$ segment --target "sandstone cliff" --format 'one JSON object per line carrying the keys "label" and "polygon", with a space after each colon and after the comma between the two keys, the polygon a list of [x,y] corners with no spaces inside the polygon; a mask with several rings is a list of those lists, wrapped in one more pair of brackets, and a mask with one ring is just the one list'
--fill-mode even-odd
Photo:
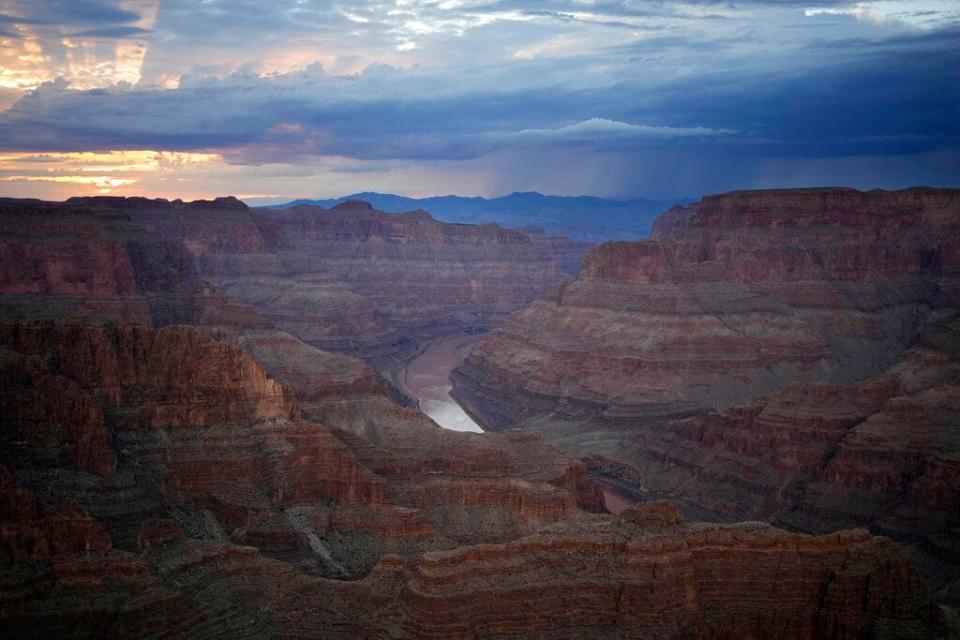
{"label": "sandstone cliff", "polygon": [[591,457],[593,471],[638,494],[660,493],[682,499],[692,513],[721,518],[763,518],[812,532],[863,525],[916,544],[928,570],[945,580],[956,579],[959,556],[956,544],[958,466],[957,320],[960,295],[960,191],[925,189],[881,192],[825,189],[735,193],[709,197],[687,209],[675,208],[657,228],[658,242],[605,244],[588,254],[580,278],[512,316],[503,327],[478,344],[454,377],[456,395],[490,428],[524,426],[567,450]]}
{"label": "sandstone cliff", "polygon": [[376,211],[364,202],[350,201],[329,209],[301,206],[282,211],[251,210],[234,198],[190,202],[108,197],[73,198],[64,203],[6,200],[0,203],[0,308],[6,296],[12,297],[8,308],[22,316],[28,306],[65,312],[158,324],[197,321],[197,314],[209,313],[209,308],[199,308],[194,294],[202,278],[233,301],[223,316],[248,325],[250,308],[265,321],[315,347],[358,355],[386,367],[416,351],[419,342],[441,335],[499,324],[506,314],[529,303],[570,272],[576,272],[587,245],[556,237],[531,237],[493,224],[475,225],[440,223],[422,211],[394,215]]}
{"label": "sandstone cliff", "polygon": [[[448,638],[497,638],[656,637],[691,638],[777,637],[790,638],[925,638],[942,631],[941,620],[903,554],[888,541],[857,530],[817,538],[781,532],[756,522],[735,526],[689,525],[659,506],[627,512],[618,520],[606,515],[507,543],[474,545],[424,554],[408,565],[398,555],[385,555],[364,578],[353,581],[328,580],[305,574],[287,562],[273,559],[250,547],[192,537],[171,520],[148,520],[142,528],[135,554],[112,549],[103,531],[78,507],[52,512],[0,470],[0,511],[5,515],[2,541],[16,545],[33,544],[29,556],[19,555],[16,572],[0,567],[6,589],[0,597],[0,613],[8,637],[111,637]],[[36,545],[39,540],[58,541],[69,525],[71,545]]]}
{"label": "sandstone cliff", "polygon": [[[44,213],[7,211],[0,220],[25,227],[0,237],[0,245],[41,245],[26,271],[5,260],[4,309],[0,332],[0,623],[10,637],[217,637],[428,638],[605,636],[717,638],[761,634],[774,627],[798,638],[929,637],[942,630],[938,610],[899,546],[861,531],[817,537],[784,533],[763,524],[721,526],[684,523],[671,505],[656,504],[630,510],[618,519],[602,513],[602,497],[585,464],[529,433],[468,434],[441,430],[419,412],[394,403],[373,371],[357,359],[321,351],[280,330],[250,306],[231,300],[198,279],[192,264],[216,256],[275,255],[261,250],[281,242],[261,221],[251,235],[244,208],[231,199],[198,204],[100,200],[63,207],[37,204]],[[64,236],[99,238],[118,255],[117,272],[103,276],[88,250],[68,252],[42,246],[57,237],[32,225],[59,224]],[[939,504],[951,487],[930,474],[927,505]],[[197,254],[168,235],[191,213],[198,219],[184,223]],[[223,235],[207,233],[207,217],[222,217]],[[139,215],[172,229],[144,228]]]}

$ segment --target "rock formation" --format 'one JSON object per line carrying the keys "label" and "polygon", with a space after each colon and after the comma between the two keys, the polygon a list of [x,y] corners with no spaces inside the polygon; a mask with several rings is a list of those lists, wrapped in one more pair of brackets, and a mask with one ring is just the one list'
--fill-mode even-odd
{"label": "rock formation", "polygon": [[454,376],[454,392],[487,428],[520,426],[536,431],[564,449],[589,457],[593,471],[634,492],[667,495],[682,500],[690,512],[711,517],[766,519],[798,529],[817,532],[862,525],[915,544],[930,571],[955,581],[960,560],[956,539],[960,455],[957,312],[960,303],[960,191],[917,189],[889,193],[825,189],[734,193],[706,198],[687,209],[673,209],[656,228],[659,241],[605,244],[588,254],[580,278],[520,311],[478,345]]}
{"label": "rock formation", "polygon": [[56,296],[65,307],[78,306],[82,312],[142,322],[193,322],[181,297],[170,299],[173,290],[195,287],[197,275],[244,307],[256,309],[266,321],[316,347],[358,355],[385,367],[417,350],[418,342],[465,329],[478,330],[498,324],[508,313],[533,301],[566,274],[575,274],[588,244],[535,233],[536,238],[492,224],[470,225],[435,222],[424,210],[394,215],[376,211],[364,202],[350,201],[328,209],[301,205],[283,211],[251,210],[234,198],[189,202],[109,197],[73,198],[64,203],[6,200],[0,203],[1,292],[10,295],[31,294],[41,304]]}
{"label": "rock formation", "polygon": [[575,279],[579,274],[585,255],[593,245],[585,241],[573,240],[563,236],[550,235],[543,228],[527,226],[516,229],[529,237],[533,244],[543,248],[548,254],[553,256],[557,264],[558,269],[564,274]]}
{"label": "rock formation", "polygon": [[508,313],[540,296],[561,277],[549,245],[532,242],[526,235],[494,225],[461,225],[436,222],[424,210],[392,215],[376,211],[364,202],[350,201],[328,209],[300,206],[281,211],[264,210],[256,217],[283,269],[272,275],[246,273],[228,264],[214,266],[211,260],[201,260],[205,272],[221,291],[259,309],[276,324],[315,346],[375,358],[411,351],[417,341],[474,327],[484,327],[498,323]]}
{"label": "rock formation", "polygon": [[[724,637],[762,634],[774,628],[798,638],[928,637],[943,630],[939,610],[901,547],[859,530],[817,537],[786,533],[764,524],[712,525],[683,522],[676,508],[660,502],[629,509],[619,518],[604,514],[601,492],[585,464],[527,432],[472,434],[442,430],[417,411],[392,401],[382,379],[360,360],[319,350],[274,327],[270,319],[197,279],[195,260],[268,254],[262,221],[253,235],[242,219],[251,215],[233,200],[198,203],[87,201],[67,206],[36,204],[0,211],[3,312],[0,321],[0,615],[5,637],[219,637],[426,638],[619,636]],[[91,250],[60,251],[64,236],[85,247],[108,246],[115,272],[101,277],[102,260]],[[931,473],[925,505],[950,495]],[[193,245],[172,240],[171,219],[198,217],[180,228]],[[208,234],[205,219],[219,217],[224,234]],[[203,245],[226,253],[187,250]]]}
{"label": "rock formation", "polygon": [[[161,637],[484,638],[663,637],[686,638],[774,637],[797,638],[925,638],[942,631],[942,620],[903,553],[889,541],[858,530],[818,537],[790,534],[756,523],[728,526],[686,524],[663,508],[631,510],[619,519],[608,516],[566,521],[551,530],[506,543],[473,545],[426,553],[408,563],[395,554],[384,555],[363,579],[344,581],[313,576],[253,548],[191,536],[169,518],[144,521],[134,553],[113,549],[103,529],[78,506],[52,511],[0,470],[0,507],[5,523],[1,531],[5,547],[19,550],[14,563],[0,567],[5,583],[0,609],[7,637]],[[403,527],[407,537],[427,535],[422,529]]]}
{"label": "rock formation", "polygon": [[[329,209],[300,206],[281,211],[268,210],[252,211],[234,198],[192,202],[97,197],[72,199],[62,206],[38,204],[61,215],[87,210],[97,221],[89,226],[94,233],[102,231],[101,219],[116,218],[138,231],[164,239],[187,254],[201,277],[215,285],[220,292],[259,311],[268,321],[313,346],[363,356],[379,363],[414,352],[418,341],[468,328],[486,327],[499,322],[508,313],[534,300],[562,277],[557,262],[570,271],[585,245],[560,238],[543,238],[533,241],[522,233],[491,225],[440,224],[423,211],[395,214],[379,213],[363,202],[350,201]],[[36,290],[42,282],[64,293],[84,276],[66,273],[55,260],[18,254],[18,261],[46,265],[49,274],[9,274],[21,282],[18,289],[4,287],[14,293]],[[134,291],[133,267],[109,262],[126,258],[113,242],[117,256],[98,250],[87,266],[97,272],[108,271],[120,281],[85,284],[102,289],[107,296]],[[24,233],[53,236],[53,229],[40,229],[29,219]],[[70,246],[49,249],[69,253]]]}

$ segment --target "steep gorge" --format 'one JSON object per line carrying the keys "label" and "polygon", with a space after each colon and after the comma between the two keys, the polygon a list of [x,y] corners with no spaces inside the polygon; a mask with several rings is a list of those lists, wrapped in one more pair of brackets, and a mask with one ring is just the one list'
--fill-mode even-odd
{"label": "steep gorge", "polygon": [[590,251],[580,277],[521,311],[477,345],[454,375],[454,393],[488,429],[521,427],[538,433],[564,450],[586,457],[594,473],[637,495],[663,495],[682,501],[693,512],[724,518],[764,519],[805,531],[819,532],[860,525],[911,542],[928,570],[943,584],[959,578],[960,556],[957,540],[960,438],[957,376],[960,297],[960,191],[923,189],[887,192],[822,189],[734,193],[706,198],[688,208],[674,208],[655,228],[656,241],[606,244]]}
{"label": "steep gorge", "polygon": [[[0,212],[3,312],[0,335],[0,616],[10,637],[212,637],[435,638],[600,636],[720,638],[764,633],[776,624],[797,638],[928,637],[942,632],[942,617],[909,559],[896,544],[861,531],[814,537],[783,532],[766,525],[708,525],[683,522],[674,506],[656,503],[632,508],[617,518],[603,513],[602,494],[583,463],[527,432],[468,434],[440,429],[418,411],[395,403],[381,379],[359,359],[322,351],[273,326],[270,318],[210,287],[198,278],[193,260],[268,254],[232,200],[172,205],[143,202],[9,205]],[[206,231],[212,218],[222,219],[218,233]]]}

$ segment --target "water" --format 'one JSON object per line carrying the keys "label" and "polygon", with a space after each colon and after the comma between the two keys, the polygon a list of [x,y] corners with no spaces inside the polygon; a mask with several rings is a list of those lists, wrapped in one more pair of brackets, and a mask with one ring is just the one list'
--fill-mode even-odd
{"label": "water", "polygon": [[458,365],[468,350],[470,345],[479,340],[481,336],[473,335],[459,335],[431,343],[424,351],[407,365],[404,375],[404,383],[413,396],[417,400],[422,411],[442,427],[458,431],[482,432],[482,430],[450,395],[452,387],[448,380],[450,372]]}

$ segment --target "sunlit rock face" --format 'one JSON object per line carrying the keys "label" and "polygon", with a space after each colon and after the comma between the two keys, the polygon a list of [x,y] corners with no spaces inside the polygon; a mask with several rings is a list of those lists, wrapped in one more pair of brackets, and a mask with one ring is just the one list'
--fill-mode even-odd
{"label": "sunlit rock face", "polygon": [[813,532],[861,524],[918,544],[932,571],[955,576],[956,546],[958,466],[957,314],[960,296],[960,191],[926,189],[861,193],[847,188],[734,193],[709,197],[689,207],[672,209],[655,228],[658,241],[602,244],[587,256],[580,278],[510,317],[504,327],[482,340],[454,375],[454,392],[488,428],[527,427],[568,450],[590,456],[593,470],[638,489],[679,497],[694,507],[727,517],[768,519]]}

